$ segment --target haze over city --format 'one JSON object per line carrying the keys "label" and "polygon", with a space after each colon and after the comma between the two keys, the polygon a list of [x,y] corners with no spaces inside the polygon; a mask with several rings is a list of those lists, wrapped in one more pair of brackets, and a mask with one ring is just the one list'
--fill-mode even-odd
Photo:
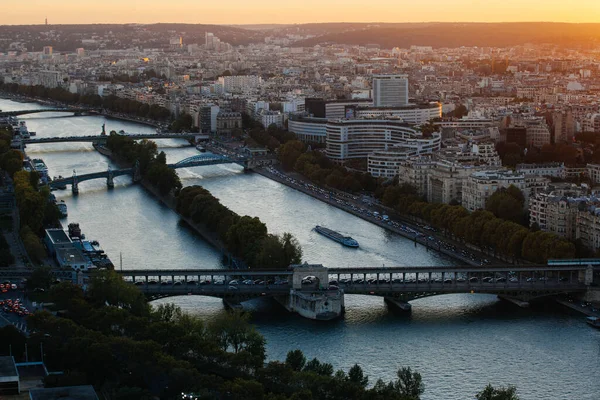
{"label": "haze over city", "polygon": [[526,21],[587,22],[600,22],[600,2],[593,0],[564,1],[560,0],[494,0],[484,1],[462,0],[431,0],[424,2],[400,0],[375,0],[367,3],[362,0],[307,0],[299,2],[283,2],[271,0],[213,2],[190,0],[165,1],[157,0],[135,0],[129,1],[111,0],[101,1],[59,0],[55,1],[35,0],[24,2],[16,0],[3,0],[0,24],[42,24],[47,16],[51,24],[118,23],[149,23],[166,22],[220,24],[305,23],[328,22],[501,22]]}

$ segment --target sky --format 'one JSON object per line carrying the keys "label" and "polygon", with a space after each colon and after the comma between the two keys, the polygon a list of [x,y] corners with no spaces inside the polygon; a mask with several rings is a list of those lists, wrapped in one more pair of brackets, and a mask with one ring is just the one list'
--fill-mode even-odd
{"label": "sky", "polygon": [[46,16],[50,24],[118,23],[147,23],[164,22],[214,24],[307,23],[326,22],[495,22],[532,21],[573,22],[600,22],[600,0],[361,0],[140,0],[0,0],[0,24],[43,24]]}

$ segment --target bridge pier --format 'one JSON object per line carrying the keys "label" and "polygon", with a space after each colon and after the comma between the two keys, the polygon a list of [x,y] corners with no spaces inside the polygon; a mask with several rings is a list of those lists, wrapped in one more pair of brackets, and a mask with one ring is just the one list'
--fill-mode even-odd
{"label": "bridge pier", "polygon": [[74,177],[72,187],[72,193],[75,195],[79,194],[78,183],[76,177]]}
{"label": "bridge pier", "polygon": [[114,188],[114,175],[111,169],[109,167],[107,174],[107,187],[110,188]]}
{"label": "bridge pier", "polygon": [[389,297],[384,297],[384,302],[393,308],[405,312],[411,312],[412,310],[412,305],[409,303],[401,300],[397,298]]}
{"label": "bridge pier", "polygon": [[516,305],[521,308],[528,308],[530,304],[528,303],[530,302],[520,300],[509,296],[503,295],[498,295],[497,297],[502,300],[504,300],[512,303]]}

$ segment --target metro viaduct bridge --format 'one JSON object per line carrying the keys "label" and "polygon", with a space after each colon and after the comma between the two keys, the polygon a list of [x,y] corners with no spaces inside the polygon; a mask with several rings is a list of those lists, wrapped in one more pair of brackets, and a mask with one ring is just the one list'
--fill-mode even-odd
{"label": "metro viaduct bridge", "polygon": [[62,108],[34,109],[29,110],[9,111],[0,112],[0,117],[17,116],[39,113],[50,112],[66,112],[79,114],[88,113],[98,113],[102,112],[102,109],[88,108],[66,108]]}
{"label": "metro viaduct bridge", "polygon": [[[236,303],[259,297],[288,295],[293,291],[335,290],[339,288],[343,293],[379,296],[405,309],[411,308],[406,302],[419,298],[452,293],[480,293],[493,294],[525,307],[529,301],[549,296],[570,293],[584,293],[593,282],[594,267],[582,265],[551,266],[547,265],[513,266],[459,266],[368,268],[330,268],[300,265],[281,271],[233,270],[131,270],[117,271],[125,280],[136,285],[149,297],[162,297],[186,295],[200,295],[218,297]],[[253,280],[256,284],[242,284],[242,279]],[[304,279],[309,276],[313,278],[313,283],[307,285]],[[238,280],[237,284],[230,284],[230,280]]]}
{"label": "metro viaduct bridge", "polygon": [[[137,164],[133,168],[115,169],[116,170],[109,169],[106,171],[77,175],[74,170],[73,176],[66,178],[52,180],[49,184],[50,188],[57,189],[64,188],[68,185],[71,185],[73,193],[79,193],[78,184],[84,181],[102,178],[106,179],[107,187],[114,187],[114,177],[125,175],[131,175],[134,182],[138,182],[142,178]],[[206,154],[201,154],[195,156],[189,157],[173,164],[167,164],[168,167],[174,169],[213,165],[226,164],[235,163],[242,166],[246,170],[256,167],[256,161],[249,157],[238,156],[234,157],[228,157],[220,155]]]}

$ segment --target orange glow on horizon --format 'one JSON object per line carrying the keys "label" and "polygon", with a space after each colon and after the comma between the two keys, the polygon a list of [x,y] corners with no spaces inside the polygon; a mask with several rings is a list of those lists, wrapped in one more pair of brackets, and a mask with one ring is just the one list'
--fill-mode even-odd
{"label": "orange glow on horizon", "polygon": [[568,2],[564,0],[487,0],[483,1],[467,0],[430,0],[423,2],[412,0],[373,0],[367,3],[362,0],[304,0],[290,4],[275,0],[255,0],[251,2],[240,0],[230,0],[226,2],[216,2],[192,0],[167,1],[163,0],[105,0],[101,2],[92,2],[88,0],[30,0],[26,2],[14,0],[2,0],[2,11],[0,15],[0,24],[42,24],[47,16],[50,24],[119,23],[151,23],[162,22],[216,24],[281,24],[331,22],[423,22],[427,21],[450,22],[509,22],[526,21],[583,22],[600,22],[600,0],[575,0]]}

